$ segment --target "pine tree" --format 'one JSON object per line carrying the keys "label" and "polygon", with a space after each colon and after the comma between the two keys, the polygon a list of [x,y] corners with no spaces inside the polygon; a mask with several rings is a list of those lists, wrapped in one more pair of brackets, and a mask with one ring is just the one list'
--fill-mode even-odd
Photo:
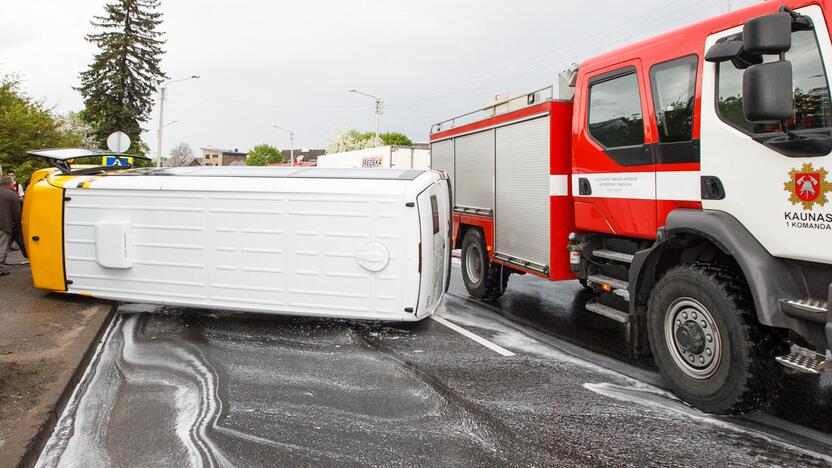
{"label": "pine tree", "polygon": [[92,125],[97,142],[103,147],[109,134],[114,131],[124,131],[133,143],[131,150],[141,152],[146,146],[141,144],[141,124],[147,121],[153,105],[153,94],[159,81],[167,77],[160,69],[163,41],[161,32],[156,30],[162,21],[162,14],[158,12],[159,0],[116,0],[105,6],[105,16],[95,16],[91,24],[102,32],[87,35],[86,39],[100,48],[89,68],[80,74],[81,85],[78,89],[84,97],[86,109],[82,113],[83,118]]}

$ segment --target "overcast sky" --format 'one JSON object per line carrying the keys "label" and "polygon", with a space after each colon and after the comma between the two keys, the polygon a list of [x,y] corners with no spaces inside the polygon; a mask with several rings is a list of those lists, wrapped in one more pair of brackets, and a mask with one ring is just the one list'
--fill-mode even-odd
{"label": "overcast sky", "polygon": [[[170,85],[164,121],[179,121],[164,130],[164,152],[183,140],[196,149],[207,146],[246,150],[262,141],[288,149],[288,136],[270,127],[276,124],[296,131],[296,147],[321,147],[339,126],[369,131],[374,127],[373,99],[346,92],[350,87],[381,96],[385,102],[380,131],[401,131],[415,141],[426,141],[431,123],[481,107],[492,95],[509,91],[528,91],[556,83],[558,73],[572,62],[661,32],[755,2],[751,0],[590,0],[574,2],[547,0],[478,1],[430,0],[349,0],[259,1],[161,0],[167,44],[161,67],[172,79],[199,74],[202,79]],[[0,20],[0,72],[21,74],[25,91],[64,112],[81,110],[84,102],[73,88],[79,84],[78,74],[89,65],[95,50],[83,37],[93,31],[90,18],[103,12],[103,0],[4,0]],[[143,138],[155,155],[158,108],[154,109]]]}

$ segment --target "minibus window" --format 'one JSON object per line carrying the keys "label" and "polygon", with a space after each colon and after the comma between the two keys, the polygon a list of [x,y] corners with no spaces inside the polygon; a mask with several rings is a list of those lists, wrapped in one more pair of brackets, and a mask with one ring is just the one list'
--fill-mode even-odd
{"label": "minibus window", "polygon": [[433,229],[433,234],[439,233],[440,227],[439,212],[438,203],[436,195],[431,195],[430,200],[432,213]]}

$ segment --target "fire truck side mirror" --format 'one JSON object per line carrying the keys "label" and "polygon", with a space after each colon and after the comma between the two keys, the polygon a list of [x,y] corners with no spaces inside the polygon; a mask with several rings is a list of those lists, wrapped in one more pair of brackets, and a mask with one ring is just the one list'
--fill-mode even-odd
{"label": "fire truck side mirror", "polygon": [[749,121],[763,123],[778,123],[787,121],[793,117],[792,63],[784,60],[774,62],[754,65],[746,69],[743,73],[743,96],[742,105],[745,118]]}
{"label": "fire truck side mirror", "polygon": [[728,61],[732,59],[741,53],[743,45],[742,41],[736,40],[719,42],[710,47],[705,56],[705,61],[716,63]]}
{"label": "fire truck side mirror", "polygon": [[777,54],[784,53],[791,48],[792,16],[786,12],[767,15],[752,19],[746,22],[743,27],[743,50],[750,54]]}

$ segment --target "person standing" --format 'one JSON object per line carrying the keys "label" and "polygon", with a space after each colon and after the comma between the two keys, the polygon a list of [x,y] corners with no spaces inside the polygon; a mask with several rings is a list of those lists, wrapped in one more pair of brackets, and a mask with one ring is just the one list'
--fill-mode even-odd
{"label": "person standing", "polygon": [[19,197],[13,186],[14,183],[12,178],[8,176],[0,176],[0,276],[5,276],[9,274],[1,265],[5,263],[9,245],[12,235],[15,229],[21,229],[21,207]]}
{"label": "person standing", "polygon": [[[22,230],[19,225],[12,234],[9,250],[20,250],[25,260],[20,264],[28,264],[28,255],[23,240]],[[21,204],[22,206],[24,193],[23,189],[23,185],[18,182],[16,178],[14,170],[9,170],[6,175],[12,178],[12,189],[20,198]]]}
{"label": "person standing", "polygon": [[17,193],[19,197],[23,197],[23,188],[16,178],[15,173],[13,170],[9,170],[6,175],[8,175],[12,180],[12,187],[13,191]]}

